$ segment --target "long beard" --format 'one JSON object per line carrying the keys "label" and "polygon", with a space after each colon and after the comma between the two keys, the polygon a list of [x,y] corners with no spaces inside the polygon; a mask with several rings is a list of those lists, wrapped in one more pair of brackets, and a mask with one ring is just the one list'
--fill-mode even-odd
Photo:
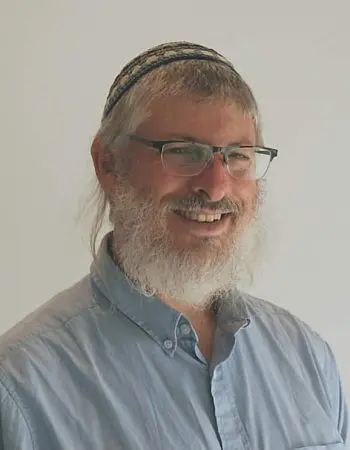
{"label": "long beard", "polygon": [[[243,283],[252,282],[254,270],[259,258],[263,240],[263,227],[259,220],[263,195],[262,187],[260,188],[253,215],[251,211],[249,221],[243,207],[231,204],[235,212],[235,224],[230,235],[220,241],[209,238],[199,240],[187,248],[177,248],[167,226],[167,219],[171,210],[174,206],[174,202],[162,208],[155,205],[150,196],[136,189],[125,178],[119,180],[117,189],[110,200],[111,206],[110,220],[114,229],[113,238],[113,254],[117,263],[142,294],[150,296],[165,296],[179,303],[199,309],[206,309],[215,298],[228,298],[226,294]],[[176,203],[182,206],[187,202],[182,200]],[[193,204],[193,199],[187,203]],[[244,223],[245,227],[239,225]]]}

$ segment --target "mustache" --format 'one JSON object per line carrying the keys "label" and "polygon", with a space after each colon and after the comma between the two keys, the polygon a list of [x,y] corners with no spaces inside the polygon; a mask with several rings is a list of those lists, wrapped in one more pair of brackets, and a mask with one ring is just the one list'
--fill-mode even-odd
{"label": "mustache", "polygon": [[201,194],[193,194],[185,198],[179,199],[172,199],[167,201],[167,208],[178,211],[194,212],[198,212],[203,209],[209,210],[213,212],[213,213],[218,212],[226,214],[229,213],[236,215],[238,215],[243,212],[243,207],[240,203],[236,203],[231,200],[225,198],[218,201],[208,201],[205,195]]}

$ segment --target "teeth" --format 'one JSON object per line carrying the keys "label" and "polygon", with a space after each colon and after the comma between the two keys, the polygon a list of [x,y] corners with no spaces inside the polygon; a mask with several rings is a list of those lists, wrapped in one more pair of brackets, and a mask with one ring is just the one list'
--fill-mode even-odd
{"label": "teeth", "polygon": [[205,214],[191,212],[186,212],[184,211],[179,213],[188,219],[199,222],[213,222],[221,219],[222,214],[213,214],[209,215]]}

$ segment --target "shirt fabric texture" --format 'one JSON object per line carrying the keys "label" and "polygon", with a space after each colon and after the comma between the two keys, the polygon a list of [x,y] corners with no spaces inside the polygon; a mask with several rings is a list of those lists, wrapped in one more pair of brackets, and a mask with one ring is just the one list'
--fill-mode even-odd
{"label": "shirt fabric texture", "polygon": [[73,286],[56,296],[9,331],[0,339],[0,450],[297,450],[345,450],[348,430],[347,410],[334,357],[327,343],[308,326],[284,309],[236,290],[232,294],[233,305],[219,308],[212,360],[208,363],[198,349],[197,336],[190,322],[180,313],[155,298],[142,296],[115,265],[108,252],[108,234],[102,242],[96,261],[92,264],[90,274]]}

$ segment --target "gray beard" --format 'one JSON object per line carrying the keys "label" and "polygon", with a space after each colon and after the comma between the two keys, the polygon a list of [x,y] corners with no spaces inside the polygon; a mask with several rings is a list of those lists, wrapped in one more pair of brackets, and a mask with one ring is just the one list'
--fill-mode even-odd
{"label": "gray beard", "polygon": [[[252,282],[255,268],[260,259],[261,251],[264,240],[264,227],[262,226],[261,215],[263,191],[261,186],[253,215],[248,221],[243,210],[236,218],[237,225],[231,235],[223,242],[210,239],[201,239],[191,247],[184,249],[177,249],[167,228],[167,217],[170,207],[157,208],[150,198],[137,190],[124,178],[118,181],[116,190],[110,200],[110,221],[114,229],[112,244],[113,255],[116,262],[139,291],[144,295],[161,297],[165,296],[185,306],[204,310],[219,298],[232,298],[228,293],[241,286]],[[240,229],[239,222],[245,222],[244,229]]]}

